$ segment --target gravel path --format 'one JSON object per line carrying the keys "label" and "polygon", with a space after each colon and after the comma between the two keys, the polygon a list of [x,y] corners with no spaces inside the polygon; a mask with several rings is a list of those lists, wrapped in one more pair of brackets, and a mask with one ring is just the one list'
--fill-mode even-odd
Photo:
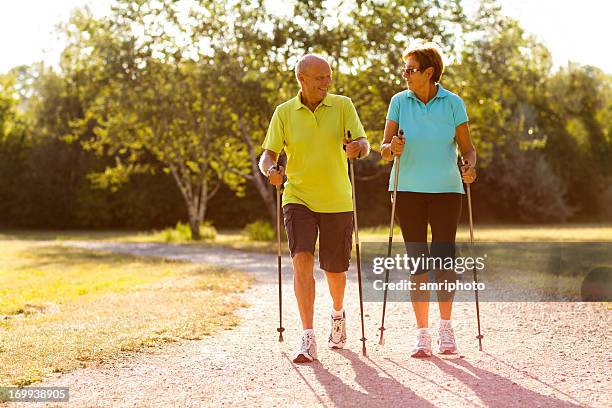
{"label": "gravel path", "polygon": [[[186,247],[159,244],[70,243],[81,247],[141,255],[152,255],[233,267],[255,274],[257,282],[243,297],[251,306],[241,311],[242,323],[236,328],[201,340],[163,346],[153,351],[128,354],[114,361],[48,377],[40,386],[66,386],[70,388],[70,406],[168,407],[225,406],[237,407],[280,406],[372,407],[401,406],[540,406],[611,406],[611,343],[612,311],[602,304],[574,303],[486,303],[481,306],[485,352],[479,352],[475,335],[474,304],[461,302],[455,305],[454,324],[461,355],[414,359],[409,358],[409,349],[413,342],[414,326],[410,305],[406,303],[389,303],[384,346],[376,344],[381,304],[365,303],[368,358],[361,355],[358,296],[354,270],[347,287],[348,349],[330,352],[325,346],[331,302],[322,271],[317,270],[317,295],[315,313],[315,328],[319,343],[319,361],[309,365],[294,365],[289,358],[299,339],[297,309],[292,291],[290,265],[284,261],[284,309],[285,343],[278,343],[276,330],[278,319],[275,255],[250,253],[227,249]],[[432,327],[437,328],[438,320],[434,317]],[[429,316],[436,316],[435,305]]]}

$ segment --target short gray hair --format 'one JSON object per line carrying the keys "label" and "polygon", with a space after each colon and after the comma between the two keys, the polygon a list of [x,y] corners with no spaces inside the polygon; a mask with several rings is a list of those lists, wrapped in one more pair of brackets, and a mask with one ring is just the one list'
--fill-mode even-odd
{"label": "short gray hair", "polygon": [[295,75],[296,79],[298,79],[298,75],[306,70],[312,61],[313,60],[320,60],[326,62],[329,66],[329,64],[326,59],[321,56],[317,54],[306,54],[299,59],[295,66]]}

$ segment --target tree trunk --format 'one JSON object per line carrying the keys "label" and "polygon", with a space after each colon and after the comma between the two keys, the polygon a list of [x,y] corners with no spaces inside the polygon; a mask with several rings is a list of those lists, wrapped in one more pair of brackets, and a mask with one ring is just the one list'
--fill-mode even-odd
{"label": "tree trunk", "polygon": [[189,224],[191,232],[191,239],[197,241],[201,239],[200,232],[200,226],[203,220],[199,216],[197,209],[197,203],[193,202],[187,203],[188,209]]}
{"label": "tree trunk", "polygon": [[276,217],[275,188],[271,186],[266,178],[260,174],[259,174],[259,170],[256,165],[256,170],[258,173],[255,173],[252,180],[256,187],[268,211],[271,222],[273,226],[276,225]]}
{"label": "tree trunk", "polygon": [[199,228],[201,223],[196,218],[194,219],[190,219],[189,224],[190,224],[191,236],[192,240],[197,241],[201,240],[200,232],[200,228]]}
{"label": "tree trunk", "polygon": [[251,181],[255,186],[267,209],[272,225],[276,225],[276,217],[275,188],[269,183],[267,178],[261,174],[258,164],[258,158],[255,152],[251,147],[248,151],[252,174],[244,177]]}
{"label": "tree trunk", "polygon": [[188,181],[184,181],[174,164],[168,163],[169,167],[177,185],[182,193],[187,209],[192,240],[201,240],[200,230],[200,226],[203,221],[203,219],[206,207],[206,202],[208,199],[208,190],[206,180],[204,179],[203,184],[200,188],[199,194],[194,194],[194,186],[190,185]]}
{"label": "tree trunk", "polygon": [[200,230],[200,226],[204,220],[207,207],[207,201],[216,193],[216,189],[209,195],[208,183],[205,177],[202,180],[200,188],[200,192],[198,196],[194,199],[197,200],[197,209],[196,218],[194,222],[196,224],[191,226],[193,240],[201,240]]}
{"label": "tree trunk", "polygon": [[253,145],[253,142],[250,137],[250,133],[243,121],[240,121],[240,125],[242,137],[246,144],[250,161],[252,176],[248,177],[256,186],[257,190],[264,202],[269,214],[270,220],[273,226],[276,224],[275,188],[270,185],[266,177],[262,175],[259,169],[259,163],[257,154]]}

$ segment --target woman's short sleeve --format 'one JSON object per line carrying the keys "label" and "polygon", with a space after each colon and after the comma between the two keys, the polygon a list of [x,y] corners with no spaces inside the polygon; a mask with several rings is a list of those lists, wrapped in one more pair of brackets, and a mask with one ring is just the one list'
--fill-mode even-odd
{"label": "woman's short sleeve", "polygon": [[466,107],[464,102],[459,96],[452,98],[452,107],[454,123],[456,127],[468,121],[468,117]]}
{"label": "woman's short sleeve", "polygon": [[392,97],[390,102],[386,119],[389,120],[399,123],[399,111],[400,113],[399,104],[399,94],[397,94]]}

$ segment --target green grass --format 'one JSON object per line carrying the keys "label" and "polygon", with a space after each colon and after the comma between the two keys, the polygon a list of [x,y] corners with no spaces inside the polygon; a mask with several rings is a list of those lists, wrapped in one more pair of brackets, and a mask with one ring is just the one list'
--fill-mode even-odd
{"label": "green grass", "polygon": [[0,242],[0,385],[26,385],[38,381],[51,372],[65,372],[87,364],[92,361],[105,361],[124,351],[131,351],[186,339],[199,339],[218,330],[231,328],[239,322],[233,311],[244,305],[236,295],[251,285],[251,279],[241,272],[188,263],[80,250],[42,242],[13,240]]}
{"label": "green grass", "polygon": [[[561,242],[566,241],[579,241],[608,242],[612,241],[612,224],[555,224],[533,225],[482,225],[476,224],[474,230],[475,241],[490,242],[510,242],[543,241]],[[132,242],[167,242],[167,234],[163,231],[67,231],[5,230],[0,232],[0,240],[15,240],[38,241],[43,240],[58,241],[81,240]],[[251,251],[276,252],[276,241],[251,241],[239,230],[220,230],[213,241],[209,240],[198,242],[180,242],[186,245],[222,246]],[[360,228],[359,233],[360,241],[387,241],[389,232],[387,224],[376,227]],[[458,229],[457,236],[457,241],[469,241],[469,227],[465,224],[461,224]],[[401,242],[401,230],[396,226],[394,230],[394,241]],[[286,240],[283,239],[283,248],[287,249]]]}
{"label": "green grass", "polygon": [[[484,242],[530,242],[539,241],[552,242],[575,241],[608,242],[612,241],[612,224],[569,224],[547,225],[476,225],[474,227],[474,240]],[[359,230],[360,241],[388,241],[389,226],[380,226],[373,228],[365,228]],[[457,232],[457,241],[468,242],[470,237],[469,232],[469,226],[461,223]],[[394,241],[401,242],[401,230],[396,226],[394,230]],[[429,230],[429,237],[431,240],[431,234]]]}
{"label": "green grass", "polygon": [[59,246],[44,246],[16,241],[18,242],[4,242],[0,255],[0,316],[24,313],[31,309],[44,308],[45,303],[53,303],[69,301],[84,295],[128,290],[138,286],[150,284],[173,275],[173,265],[164,261],[132,258],[104,253],[91,252]]}
{"label": "green grass", "polygon": [[[86,231],[74,230],[58,231],[36,230],[0,230],[0,240],[41,241],[95,241],[118,242],[161,243],[168,243],[166,230],[160,231]],[[251,251],[276,252],[277,245],[275,241],[251,241],[239,230],[218,231],[215,240],[195,241],[182,241],[172,242],[184,245],[211,246],[219,246]],[[283,248],[288,252],[286,240],[282,241]]]}
{"label": "green grass", "polygon": [[[560,295],[572,298],[580,297],[582,281],[594,269],[599,267],[612,268],[612,254],[609,249],[612,244],[612,225],[578,225],[494,226],[486,225],[477,227],[474,232],[476,244],[476,256],[487,255],[484,274],[480,276],[482,281],[510,284],[514,287],[522,287],[540,291],[544,294]],[[386,254],[388,235],[388,227],[367,228],[359,232],[362,245],[362,266],[371,262],[373,258]],[[457,242],[469,243],[469,229],[463,224],[458,230]],[[394,232],[394,253],[403,251],[402,237],[399,228]],[[471,256],[469,244],[462,255]],[[376,241],[378,245],[368,244]]]}

